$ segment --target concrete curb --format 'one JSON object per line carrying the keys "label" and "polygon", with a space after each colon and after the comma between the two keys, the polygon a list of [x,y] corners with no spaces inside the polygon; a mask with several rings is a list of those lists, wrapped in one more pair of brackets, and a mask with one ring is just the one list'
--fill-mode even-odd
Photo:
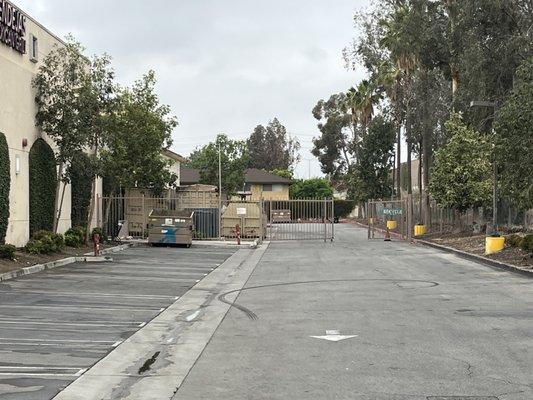
{"label": "concrete curb", "polygon": [[[26,267],[6,273],[0,275],[0,282],[1,282],[32,274],[64,266],[78,262],[112,261],[112,258],[106,257],[98,258],[98,260],[94,260],[94,257],[89,257],[89,255],[93,253],[88,253],[81,257],[70,257],[42,264]],[[128,244],[126,245],[121,245],[106,249],[101,252],[102,255],[116,253],[132,246]]]}
{"label": "concrete curb", "polygon": [[[533,277],[533,269],[529,270],[495,260],[482,256],[466,252],[450,247],[419,239],[413,238],[412,240],[414,244],[419,244],[434,248],[442,251],[454,254],[462,258],[489,266],[495,268],[500,269],[530,277]],[[353,221],[348,223],[367,229],[368,229],[368,225]],[[374,228],[381,232],[385,232],[385,230],[378,228]],[[400,234],[394,234],[394,237],[401,238]]]}
{"label": "concrete curb", "polygon": [[505,263],[482,256],[466,252],[447,246],[441,245],[431,242],[423,240],[418,239],[414,239],[414,244],[420,244],[437,249],[443,251],[454,254],[462,258],[472,261],[484,264],[494,268],[501,269],[511,272],[516,273],[533,278],[533,270],[528,270],[520,267]]}
{"label": "concrete curb", "polygon": [[[221,293],[228,293],[226,298],[231,303],[235,301],[268,248],[264,243],[254,251],[245,245],[172,304],[147,324],[121,343],[111,352],[55,396],[53,400],[92,400],[96,399],[153,400],[171,400],[201,355],[232,306],[217,299]],[[144,372],[140,368],[151,360],[149,370]]]}

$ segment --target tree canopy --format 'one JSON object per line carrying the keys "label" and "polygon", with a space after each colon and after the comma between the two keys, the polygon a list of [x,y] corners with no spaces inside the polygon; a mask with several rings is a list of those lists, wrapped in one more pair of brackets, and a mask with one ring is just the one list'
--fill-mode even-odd
{"label": "tree canopy", "polygon": [[233,194],[243,189],[244,185],[245,171],[249,163],[249,157],[247,152],[246,141],[230,140],[226,134],[219,134],[215,141],[195,150],[188,158],[187,165],[200,170],[200,182],[206,184],[218,186],[219,182],[219,147],[220,149],[221,162],[222,170],[222,191],[229,195]]}
{"label": "tree canopy", "polygon": [[321,178],[312,178],[314,179],[303,180],[299,180],[293,183],[293,184],[290,188],[290,197],[294,199],[318,199],[331,198],[333,194],[333,190],[330,183],[327,179]]}
{"label": "tree canopy", "polygon": [[281,124],[277,118],[274,118],[266,127],[262,125],[258,125],[246,142],[246,146],[249,157],[249,167],[268,170],[277,169],[292,170],[298,162],[300,158],[299,154],[300,144],[296,138],[292,138],[288,135],[285,127]]}

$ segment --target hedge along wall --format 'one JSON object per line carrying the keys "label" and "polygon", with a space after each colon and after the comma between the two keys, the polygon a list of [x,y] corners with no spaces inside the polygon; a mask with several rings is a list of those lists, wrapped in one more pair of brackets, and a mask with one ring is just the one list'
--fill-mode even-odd
{"label": "hedge along wall", "polygon": [[0,244],[5,244],[5,238],[8,226],[9,212],[10,207],[9,203],[10,183],[10,169],[9,150],[6,138],[4,134],[0,132]]}
{"label": "hedge along wall", "polygon": [[90,158],[87,154],[81,152],[74,157],[71,167],[71,179],[72,201],[72,208],[71,215],[73,227],[86,226],[87,222],[89,205],[90,203],[93,177]]}
{"label": "hedge along wall", "polygon": [[43,139],[39,138],[35,142],[32,147],[29,154],[29,188],[30,218],[30,235],[39,230],[46,230],[51,231],[53,228],[53,219],[55,206],[56,176],[56,166],[55,157],[52,149]]}

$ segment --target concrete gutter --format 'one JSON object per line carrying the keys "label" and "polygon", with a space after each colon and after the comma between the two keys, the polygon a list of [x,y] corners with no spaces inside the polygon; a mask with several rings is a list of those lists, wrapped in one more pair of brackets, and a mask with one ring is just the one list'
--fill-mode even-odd
{"label": "concrete gutter", "polygon": [[[0,275],[0,282],[1,282],[32,274],[64,266],[78,262],[95,262],[112,261],[112,257],[91,257],[91,253],[87,253],[81,257],[70,257],[42,264],[26,267],[5,273]],[[112,247],[101,251],[102,256],[122,251],[130,247],[131,247],[130,243]]]}
{"label": "concrete gutter", "polygon": [[484,264],[494,268],[501,269],[527,276],[531,278],[533,277],[533,269],[527,269],[516,266],[482,256],[470,253],[456,249],[451,247],[438,244],[429,241],[417,239],[414,239],[414,243],[420,244],[454,254],[462,258],[472,261]]}
{"label": "concrete gutter", "polygon": [[[222,293],[237,291],[243,288],[267,249],[268,245],[264,244],[255,250],[245,246],[235,253],[173,304],[125,341],[55,397],[54,400],[108,400],[113,399],[136,400],[168,400],[173,397],[213,336],[216,330],[232,306],[219,301],[218,296]],[[238,296],[238,291],[225,297],[231,304]]]}

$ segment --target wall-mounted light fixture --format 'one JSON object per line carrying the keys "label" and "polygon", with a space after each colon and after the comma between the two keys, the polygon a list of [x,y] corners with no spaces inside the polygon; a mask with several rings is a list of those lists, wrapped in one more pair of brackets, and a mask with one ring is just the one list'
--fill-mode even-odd
{"label": "wall-mounted light fixture", "polygon": [[28,143],[28,139],[27,138],[23,138],[22,141],[22,146],[23,148],[27,147]]}
{"label": "wall-mounted light fixture", "polygon": [[15,173],[18,174],[21,172],[21,162],[20,155],[15,155]]}

